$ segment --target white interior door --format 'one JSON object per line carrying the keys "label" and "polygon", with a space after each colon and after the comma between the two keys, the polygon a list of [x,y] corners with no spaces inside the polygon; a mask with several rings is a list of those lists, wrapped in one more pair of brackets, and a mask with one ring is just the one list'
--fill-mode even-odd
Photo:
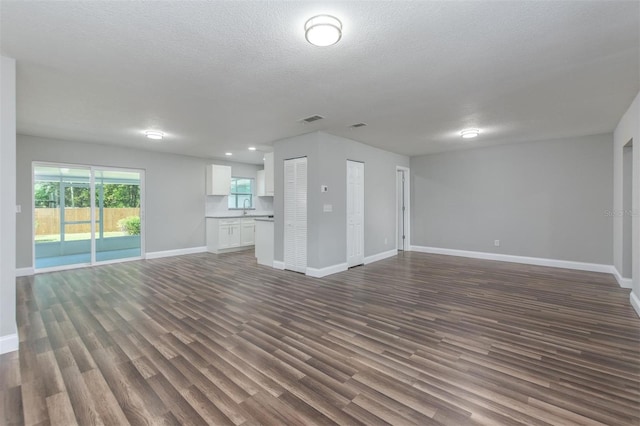
{"label": "white interior door", "polygon": [[347,263],[348,267],[356,266],[364,263],[364,163],[352,161],[347,161]]}
{"label": "white interior door", "polygon": [[298,272],[305,273],[307,264],[307,157],[297,159],[287,160],[284,163],[284,257],[285,269],[292,270]]}

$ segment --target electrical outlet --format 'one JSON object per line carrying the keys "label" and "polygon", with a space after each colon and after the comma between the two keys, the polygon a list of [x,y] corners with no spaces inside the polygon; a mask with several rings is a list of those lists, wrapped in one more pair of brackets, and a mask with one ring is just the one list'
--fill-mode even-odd
{"label": "electrical outlet", "polygon": [[16,205],[16,213],[21,213],[21,205]]}
{"label": "electrical outlet", "polygon": [[500,245],[500,240],[494,240],[494,245],[495,247],[499,247]]}

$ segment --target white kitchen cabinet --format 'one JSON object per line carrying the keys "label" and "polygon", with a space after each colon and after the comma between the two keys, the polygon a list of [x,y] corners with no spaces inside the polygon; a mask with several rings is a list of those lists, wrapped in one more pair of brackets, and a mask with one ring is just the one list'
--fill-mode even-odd
{"label": "white kitchen cabinet", "polygon": [[265,196],[274,196],[274,152],[264,153],[264,167],[265,189]]}
{"label": "white kitchen cabinet", "polygon": [[206,171],[206,195],[228,196],[230,192],[231,180],[231,166],[225,166],[212,164],[207,166]]}
{"label": "white kitchen cabinet", "polygon": [[263,170],[258,170],[256,174],[256,195],[259,196],[266,196],[266,188],[265,171]]}
{"label": "white kitchen cabinet", "polygon": [[207,251],[213,253],[217,253],[250,246],[254,245],[255,237],[255,221],[251,218],[231,218],[227,219],[219,218],[207,218],[206,223],[206,235]]}
{"label": "white kitchen cabinet", "polygon": [[255,219],[243,218],[241,222],[241,233],[240,231],[241,239],[241,246],[249,246],[254,245],[255,241]]}
{"label": "white kitchen cabinet", "polygon": [[231,220],[219,220],[218,249],[223,249],[239,247],[241,246],[241,225],[240,220],[235,219]]}

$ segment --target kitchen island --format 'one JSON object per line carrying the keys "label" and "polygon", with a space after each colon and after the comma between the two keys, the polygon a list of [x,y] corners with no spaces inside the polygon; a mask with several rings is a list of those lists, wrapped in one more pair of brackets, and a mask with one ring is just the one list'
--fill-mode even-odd
{"label": "kitchen island", "polygon": [[255,254],[258,264],[273,267],[274,249],[274,221],[273,217],[263,217],[255,219]]}

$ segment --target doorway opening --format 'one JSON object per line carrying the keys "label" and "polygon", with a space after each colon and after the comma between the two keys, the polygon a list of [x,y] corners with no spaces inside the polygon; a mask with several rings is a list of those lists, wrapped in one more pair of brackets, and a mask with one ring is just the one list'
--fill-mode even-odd
{"label": "doorway opening", "polygon": [[622,238],[622,269],[621,273],[624,278],[632,278],[632,237],[633,233],[632,229],[633,189],[633,140],[630,140],[623,148],[623,190],[622,199],[623,203],[622,208],[622,225],[623,229]]}
{"label": "doorway opening", "polygon": [[44,163],[33,163],[33,219],[34,269],[41,272],[126,260],[141,259],[144,252],[143,248],[144,220],[143,195],[144,171],[138,170]]}
{"label": "doorway opening", "polygon": [[410,251],[410,191],[409,170],[410,169],[398,166],[396,176],[396,249],[402,251]]}

